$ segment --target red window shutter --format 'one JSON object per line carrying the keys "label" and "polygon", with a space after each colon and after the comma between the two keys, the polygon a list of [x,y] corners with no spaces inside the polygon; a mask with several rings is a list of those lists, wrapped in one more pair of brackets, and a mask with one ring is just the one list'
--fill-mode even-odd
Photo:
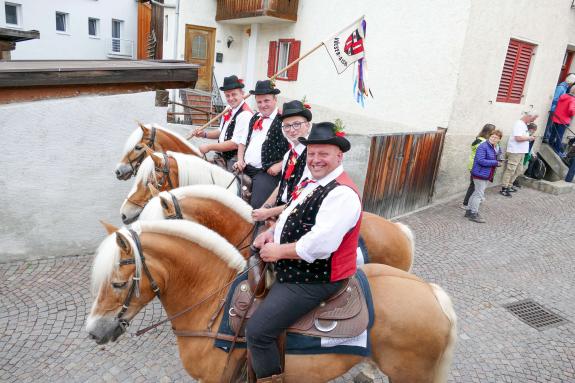
{"label": "red window shutter", "polygon": [[498,91],[497,98],[497,102],[520,103],[524,90],[525,84],[530,66],[532,56],[534,51],[535,45],[515,40],[510,40],[508,49],[505,60]]}
{"label": "red window shutter", "polygon": [[[289,53],[288,63],[291,63],[299,58],[300,53],[301,41],[297,40],[291,41]],[[287,79],[291,81],[297,81],[299,63],[287,70]]]}
{"label": "red window shutter", "polygon": [[275,74],[277,67],[276,69],[277,56],[278,42],[276,41],[270,41],[269,46],[268,66],[267,75],[269,77],[273,76]]}

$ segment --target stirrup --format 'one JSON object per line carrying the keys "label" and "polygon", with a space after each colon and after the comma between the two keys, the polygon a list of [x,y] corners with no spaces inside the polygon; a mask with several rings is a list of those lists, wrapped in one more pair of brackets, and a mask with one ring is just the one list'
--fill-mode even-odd
{"label": "stirrup", "polygon": [[285,374],[284,373],[280,373],[282,374],[273,375],[269,377],[258,379],[257,378],[257,383],[283,383]]}

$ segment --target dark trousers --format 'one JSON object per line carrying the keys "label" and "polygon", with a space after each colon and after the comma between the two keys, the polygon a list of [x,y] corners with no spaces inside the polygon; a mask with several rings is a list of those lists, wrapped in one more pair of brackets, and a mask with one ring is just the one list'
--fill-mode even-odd
{"label": "dark trousers", "polygon": [[262,206],[277,186],[280,180],[281,174],[274,176],[270,175],[262,169],[247,165],[243,172],[252,178],[252,192],[250,204],[254,209],[262,207]]}
{"label": "dark trousers", "polygon": [[344,281],[339,281],[334,283],[314,284],[274,283],[265,299],[248,321],[246,328],[247,347],[251,354],[253,367],[258,379],[282,373],[279,351],[276,342],[279,335],[292,324],[342,288]]}
{"label": "dark trousers", "polygon": [[552,118],[553,112],[551,111],[550,110],[547,122],[545,132],[544,130],[543,140],[549,142],[549,140],[551,132],[551,126],[553,123]]}
{"label": "dark trousers", "polygon": [[573,158],[571,158],[570,167],[569,165],[569,170],[566,176],[565,181],[570,182],[572,182],[575,175],[575,157]]}
{"label": "dark trousers", "polygon": [[470,184],[468,188],[465,196],[463,201],[463,205],[466,206],[468,205],[469,200],[475,189],[475,185],[471,173],[470,174]]}
{"label": "dark trousers", "polygon": [[549,140],[549,144],[552,146],[556,153],[561,154],[563,153],[563,148],[562,141],[564,133],[566,129],[567,125],[561,124],[553,123],[551,127],[550,137]]}

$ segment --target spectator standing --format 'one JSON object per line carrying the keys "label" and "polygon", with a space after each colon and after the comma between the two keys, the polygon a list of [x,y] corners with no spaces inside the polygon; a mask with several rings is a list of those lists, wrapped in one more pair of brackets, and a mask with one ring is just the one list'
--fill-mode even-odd
{"label": "spectator standing", "polygon": [[551,136],[551,131],[552,117],[556,109],[559,99],[562,95],[567,93],[572,85],[575,84],[575,74],[571,73],[567,75],[564,81],[557,85],[553,98],[552,103],[550,109],[550,113],[546,127],[546,129],[544,133],[543,142],[549,142],[550,134]]}
{"label": "spectator standing", "polygon": [[527,124],[534,122],[538,116],[536,111],[532,110],[527,112],[516,122],[513,128],[512,134],[508,142],[507,151],[505,155],[507,162],[502,178],[502,187],[500,194],[507,197],[512,197],[511,192],[515,192],[518,190],[513,187],[513,183],[518,175],[522,173],[525,154],[529,152],[529,142],[535,140],[535,136],[529,136],[528,131]]}
{"label": "spectator standing", "polygon": [[466,210],[468,205],[469,200],[474,191],[474,185],[473,176],[471,175],[471,171],[473,166],[477,148],[480,144],[487,140],[495,129],[495,125],[491,124],[485,124],[471,145],[471,151],[468,162],[468,169],[470,173],[470,183],[462,204],[462,208]]}
{"label": "spectator standing", "polygon": [[557,154],[562,157],[565,157],[562,144],[563,136],[566,129],[570,124],[572,119],[575,114],[575,86],[572,86],[569,92],[560,96],[556,109],[552,117],[552,121],[551,130],[549,138],[549,143]]}
{"label": "spectator standing", "polygon": [[488,182],[493,182],[496,167],[500,166],[501,161],[498,160],[500,148],[498,144],[502,137],[502,132],[496,129],[492,131],[489,139],[480,144],[477,149],[471,173],[475,186],[474,191],[469,201],[469,205],[465,215],[471,221],[479,223],[485,223],[485,221],[479,214],[479,209],[481,202],[485,200],[485,192]]}

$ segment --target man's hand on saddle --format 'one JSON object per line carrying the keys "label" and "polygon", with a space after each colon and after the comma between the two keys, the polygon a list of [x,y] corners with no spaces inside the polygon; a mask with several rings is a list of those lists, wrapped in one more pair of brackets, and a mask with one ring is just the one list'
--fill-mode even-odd
{"label": "man's hand on saddle", "polygon": [[277,175],[281,172],[282,168],[282,163],[280,162],[277,163],[271,166],[267,169],[267,173],[272,176],[276,176]]}
{"label": "man's hand on saddle", "polygon": [[261,248],[259,254],[262,260],[269,263],[278,261],[281,257],[282,252],[280,247],[282,245],[272,242],[268,242]]}
{"label": "man's hand on saddle", "polygon": [[245,170],[246,165],[243,159],[238,159],[238,160],[233,166],[234,169],[240,172],[243,172],[244,168]]}
{"label": "man's hand on saddle", "polygon": [[263,248],[265,244],[274,242],[273,241],[273,236],[274,238],[273,232],[273,228],[266,230],[258,235],[254,241],[253,246],[259,249]]}

